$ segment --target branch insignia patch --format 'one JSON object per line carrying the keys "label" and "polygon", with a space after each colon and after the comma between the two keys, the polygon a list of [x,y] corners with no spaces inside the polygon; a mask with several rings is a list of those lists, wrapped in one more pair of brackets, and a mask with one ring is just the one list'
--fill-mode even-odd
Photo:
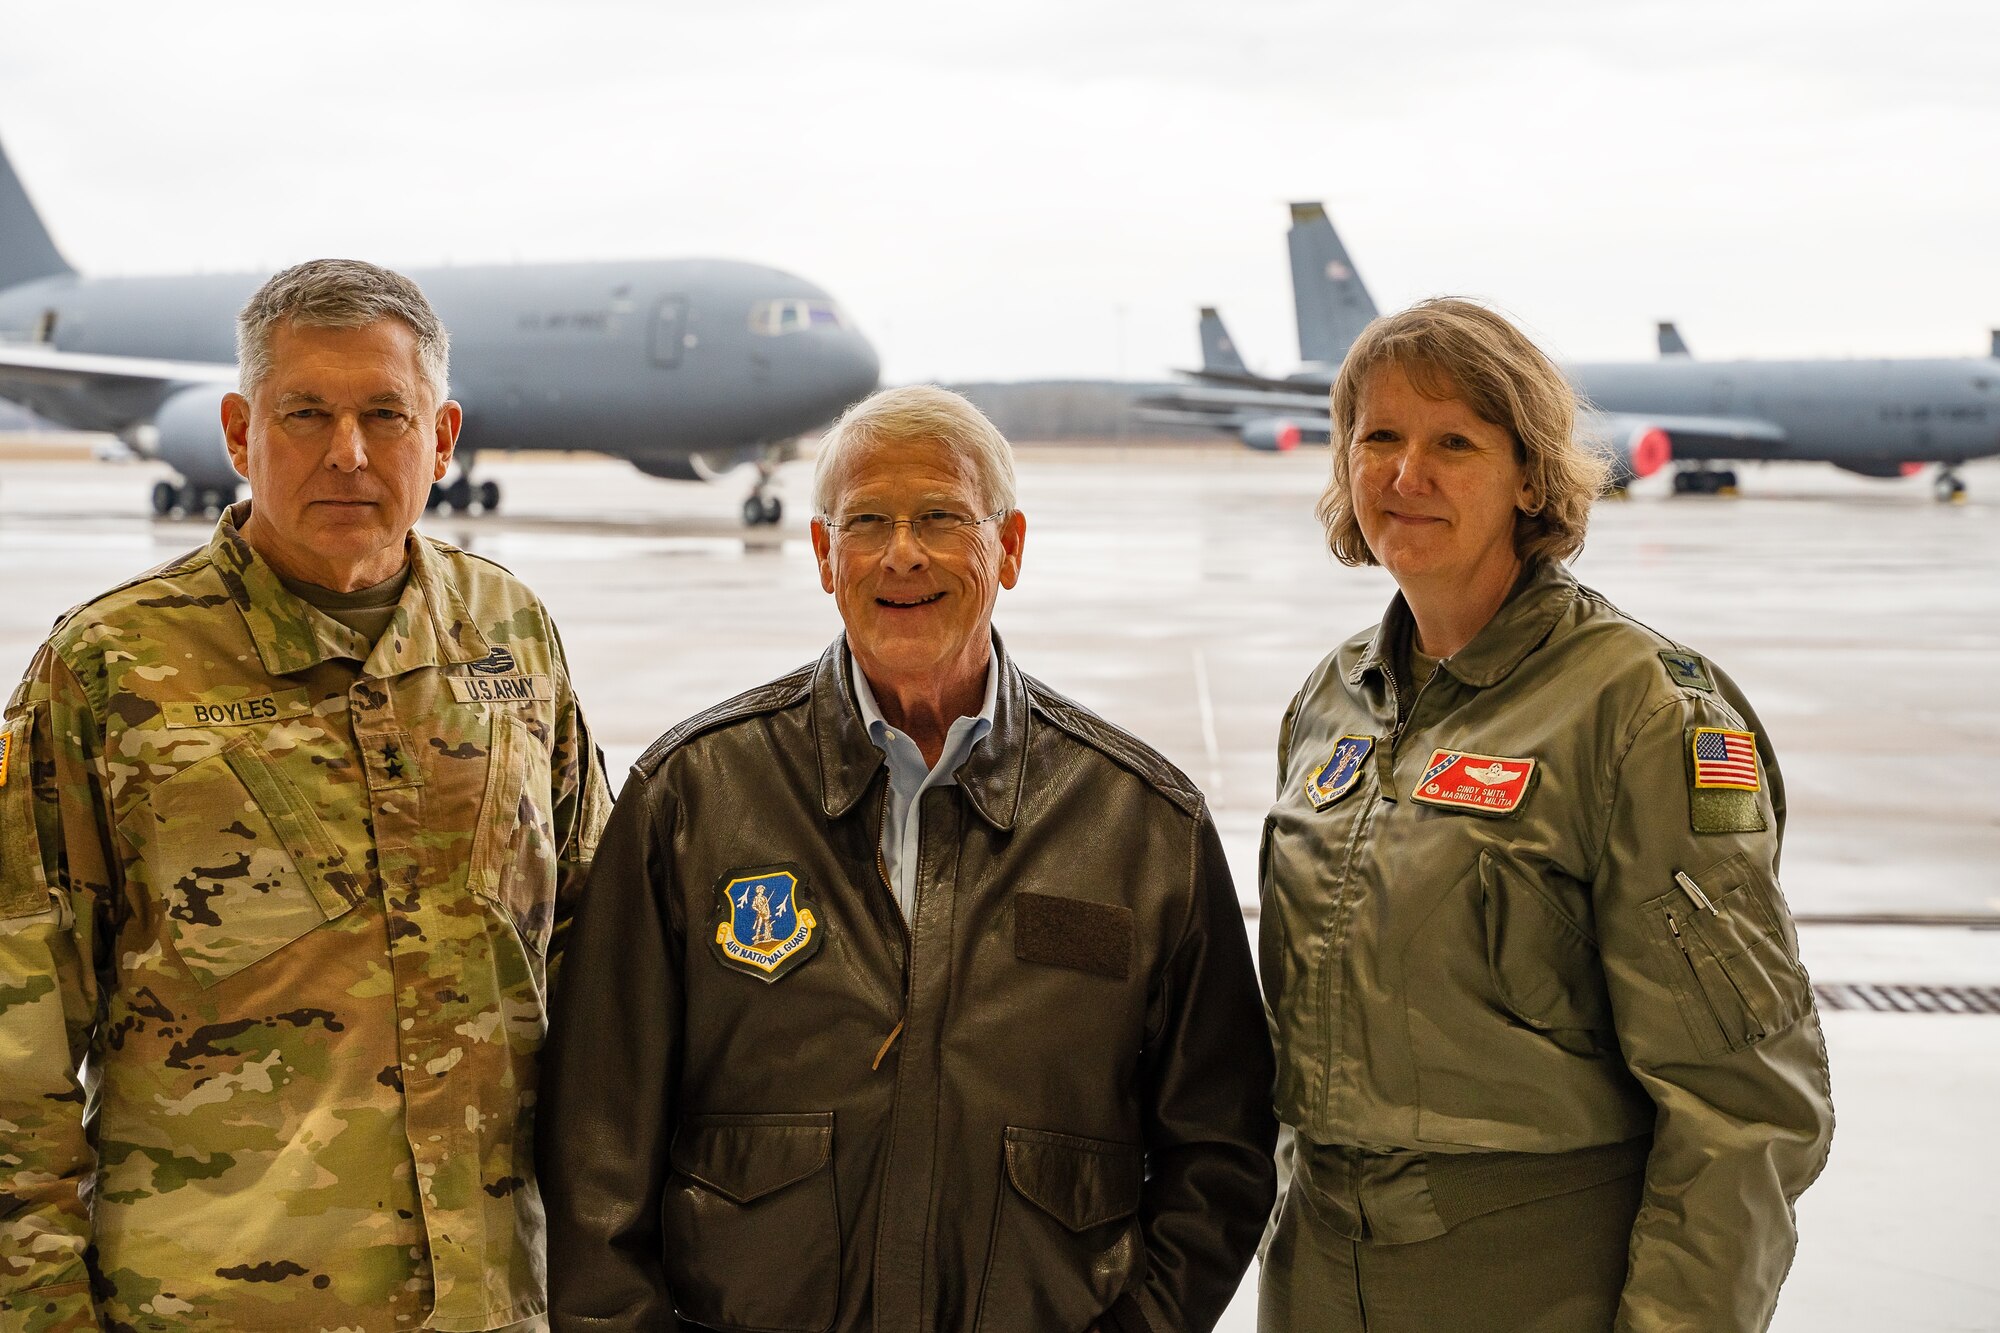
{"label": "branch insignia patch", "polygon": [[1363,770],[1363,762],[1373,748],[1374,738],[1370,736],[1346,735],[1339,740],[1329,758],[1309,774],[1306,785],[1306,794],[1316,810],[1325,810],[1350,792],[1357,784]]}
{"label": "branch insignia patch", "polygon": [[779,865],[729,873],[718,887],[718,922],[714,936],[715,952],[725,965],[767,981],[775,981],[811,956],[817,949],[822,928],[804,899],[804,882],[794,866]]}

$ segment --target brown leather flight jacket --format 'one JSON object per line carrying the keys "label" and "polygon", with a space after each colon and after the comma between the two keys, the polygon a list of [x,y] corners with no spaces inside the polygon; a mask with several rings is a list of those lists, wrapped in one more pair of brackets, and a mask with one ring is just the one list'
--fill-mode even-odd
{"label": "brown leather flight jacket", "polygon": [[878,860],[887,772],[859,717],[840,639],[814,664],[700,715],[665,735],[640,759],[617,804],[570,940],[544,1065],[537,1166],[549,1215],[552,1318],[555,1329],[1056,1333],[1209,1330],[1229,1301],[1256,1245],[1274,1196],[1273,1058],[1238,902],[1203,796],[1155,752],[1019,672],[994,640],[1000,668],[994,727],[947,785],[923,794],[915,907],[906,925]]}

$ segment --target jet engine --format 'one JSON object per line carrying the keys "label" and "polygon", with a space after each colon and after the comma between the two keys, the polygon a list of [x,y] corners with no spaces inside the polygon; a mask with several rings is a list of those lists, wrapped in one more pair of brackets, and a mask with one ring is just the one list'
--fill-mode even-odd
{"label": "jet engine", "polygon": [[1605,441],[1607,454],[1612,470],[1610,484],[1613,489],[1621,490],[1629,486],[1634,480],[1651,476],[1672,461],[1672,441],[1667,431],[1657,426],[1639,424],[1622,437],[1612,436]]}
{"label": "jet engine", "polygon": [[1302,439],[1301,427],[1295,422],[1285,418],[1263,418],[1250,421],[1241,428],[1241,437],[1245,445],[1252,450],[1268,452],[1287,452],[1296,448]]}
{"label": "jet engine", "polygon": [[213,492],[225,500],[233,496],[241,480],[229,462],[220,421],[220,401],[231,389],[225,385],[206,384],[183,388],[167,399],[153,417],[150,454],[174,469],[186,482],[185,490],[193,494]]}

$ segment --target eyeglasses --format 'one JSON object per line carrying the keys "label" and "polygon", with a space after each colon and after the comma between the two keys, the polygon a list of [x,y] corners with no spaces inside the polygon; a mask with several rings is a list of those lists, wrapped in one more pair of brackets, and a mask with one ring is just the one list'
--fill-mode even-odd
{"label": "eyeglasses", "polygon": [[858,549],[881,549],[889,545],[897,528],[908,525],[914,540],[927,547],[934,547],[943,542],[962,539],[970,535],[970,530],[1006,515],[1009,511],[1004,508],[982,517],[974,517],[947,510],[931,510],[906,518],[870,513],[851,514],[841,519],[823,518],[824,525],[848,544]]}

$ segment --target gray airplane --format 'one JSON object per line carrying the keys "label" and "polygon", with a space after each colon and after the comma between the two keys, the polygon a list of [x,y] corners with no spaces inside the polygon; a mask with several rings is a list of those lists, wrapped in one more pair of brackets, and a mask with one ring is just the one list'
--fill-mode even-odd
{"label": "gray airplane", "polygon": [[[466,409],[456,474],[432,492],[432,507],[498,509],[498,483],[473,479],[473,459],[484,451],[586,450],[625,459],[650,476],[709,481],[745,462],[756,465],[756,480],[742,510],[746,524],[777,523],[782,513],[770,479],[801,436],[877,386],[879,361],[871,345],[824,289],[779,270],[733,260],[691,259],[452,268],[412,272],[453,334],[453,394]],[[157,513],[215,510],[235,495],[239,480],[227,460],[219,424],[219,399],[236,386],[234,318],[264,274],[88,278],[68,265],[0,150],[0,394],[65,427],[115,433],[140,455],[166,462],[181,480],[158,482],[151,499]]]}
{"label": "gray airplane", "polygon": [[[1658,325],[1659,362],[1574,364],[1564,370],[1594,408],[1585,423],[1613,456],[1620,485],[1675,464],[1674,492],[1732,492],[1738,479],[1727,463],[1750,460],[1824,462],[1870,478],[1908,476],[1937,463],[1936,494],[1940,500],[1962,500],[1966,489],[1956,470],[1963,462],[2000,453],[2000,331],[1987,358],[1704,362],[1696,359],[1674,323]],[[1250,373],[1212,308],[1201,311],[1202,369],[1187,373],[1198,383],[1147,399],[1148,414],[1158,419],[1201,423],[1237,435],[1251,448],[1270,450],[1328,438],[1328,391],[1342,355],[1375,309],[1320,204],[1294,204],[1290,244],[1303,366],[1281,378]]]}

